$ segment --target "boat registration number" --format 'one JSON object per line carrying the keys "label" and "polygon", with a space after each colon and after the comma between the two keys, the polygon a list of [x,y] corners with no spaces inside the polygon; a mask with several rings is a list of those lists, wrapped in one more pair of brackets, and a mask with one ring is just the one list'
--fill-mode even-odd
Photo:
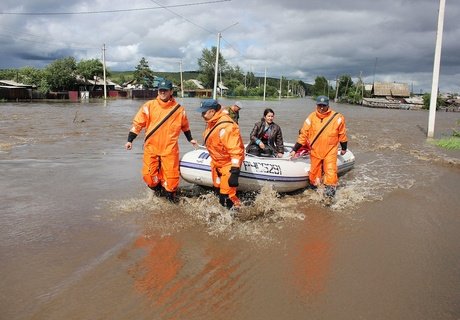
{"label": "boat registration number", "polygon": [[243,161],[244,170],[250,172],[265,173],[277,175],[282,175],[282,171],[280,166],[276,164],[265,163],[261,162],[253,162]]}

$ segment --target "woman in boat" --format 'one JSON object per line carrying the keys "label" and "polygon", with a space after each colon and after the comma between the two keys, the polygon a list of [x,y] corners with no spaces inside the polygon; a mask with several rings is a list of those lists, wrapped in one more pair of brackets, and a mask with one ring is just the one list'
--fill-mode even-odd
{"label": "woman in boat", "polygon": [[247,153],[258,156],[269,156],[282,157],[284,153],[284,147],[282,133],[280,126],[273,122],[275,113],[272,109],[268,108],[264,110],[263,117],[259,122],[255,123],[254,127],[250,135],[250,142],[246,149]]}

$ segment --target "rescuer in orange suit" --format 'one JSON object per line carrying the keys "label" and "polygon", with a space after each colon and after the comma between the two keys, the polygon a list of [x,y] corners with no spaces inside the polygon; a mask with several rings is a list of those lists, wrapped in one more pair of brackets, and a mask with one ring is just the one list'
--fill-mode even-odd
{"label": "rescuer in orange suit", "polygon": [[159,83],[158,90],[158,95],[156,99],[148,101],[142,106],[134,117],[133,124],[128,136],[128,141],[125,145],[126,150],[131,150],[133,141],[142,130],[145,129],[146,138],[144,142],[144,151],[142,171],[142,176],[148,187],[155,191],[159,195],[163,195],[172,202],[176,201],[176,193],[179,183],[180,174],[179,171],[179,152],[178,141],[181,130],[185,135],[187,140],[195,146],[197,146],[197,142],[192,138],[188,119],[186,115],[184,107],[179,105],[173,97],[173,89],[172,82],[168,80],[164,80]]}
{"label": "rescuer in orange suit", "polygon": [[211,157],[211,169],[213,184],[215,189],[219,194],[219,200],[220,204],[229,209],[233,207],[240,207],[240,201],[236,195],[241,165],[244,159],[245,150],[238,124],[233,121],[228,114],[223,112],[220,104],[215,99],[207,99],[202,101],[198,110],[207,124],[203,133],[204,143]]}
{"label": "rescuer in orange suit", "polygon": [[292,158],[295,154],[304,144],[311,143],[311,149],[310,156],[311,164],[309,176],[309,181],[312,186],[317,187],[322,182],[325,186],[325,195],[330,198],[334,197],[338,181],[337,170],[337,163],[338,147],[340,143],[341,149],[340,153],[343,155],[347,152],[347,140],[345,120],[344,116],[334,111],[329,108],[329,98],[325,96],[318,96],[316,100],[316,111],[312,112],[306,119],[300,132],[296,143],[290,154]]}

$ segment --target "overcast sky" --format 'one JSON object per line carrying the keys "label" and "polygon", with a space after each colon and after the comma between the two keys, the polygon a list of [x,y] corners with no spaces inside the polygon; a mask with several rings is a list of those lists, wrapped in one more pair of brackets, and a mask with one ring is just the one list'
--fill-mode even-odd
{"label": "overcast sky", "polygon": [[[133,70],[144,56],[153,71],[179,72],[182,60],[182,71],[197,70],[197,59],[201,57],[202,49],[217,46],[217,34],[222,31],[220,50],[224,58],[232,65],[260,76],[281,77],[313,83],[316,76],[324,76],[331,81],[343,74],[349,74],[356,81],[361,73],[365,82],[379,81],[406,82],[417,92],[431,90],[439,4],[438,0],[227,0],[138,0],[134,1],[116,0],[95,0],[91,1],[73,0],[2,0],[0,7],[0,69],[29,66],[42,67],[59,58],[73,56],[79,61],[83,59],[102,59],[102,45],[106,46],[106,63],[109,70],[120,71]],[[460,0],[446,0],[439,87],[442,92],[460,92]]]}

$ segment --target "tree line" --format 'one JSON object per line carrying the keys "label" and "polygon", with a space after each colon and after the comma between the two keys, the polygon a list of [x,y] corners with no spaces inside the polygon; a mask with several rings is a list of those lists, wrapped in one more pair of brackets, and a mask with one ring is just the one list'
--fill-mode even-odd
{"label": "tree line", "polygon": [[[290,80],[285,77],[278,78],[257,76],[252,72],[245,72],[238,66],[233,66],[228,63],[221,53],[219,53],[218,82],[222,82],[228,89],[226,94],[230,96],[263,96],[276,98],[280,96],[287,97],[291,96],[324,95],[353,103],[361,101],[364,94],[364,85],[361,80],[355,84],[349,75],[342,75],[336,82],[335,88],[324,76],[317,76],[313,85],[306,83],[301,80],[292,79]],[[89,80],[103,77],[103,63],[97,59],[82,60],[78,62],[72,57],[65,57],[54,61],[42,69],[28,66],[18,69],[10,69],[0,70],[0,79],[7,79],[26,84],[36,86],[37,90],[42,93],[61,91],[77,90],[84,86],[89,86]],[[133,72],[112,72],[108,69],[105,75],[109,78],[112,74],[112,81],[122,85],[128,82],[141,85],[145,88],[155,88],[155,81],[160,73],[152,70],[147,60],[143,56]],[[204,48],[201,56],[198,60],[198,70],[193,73],[206,89],[213,88],[215,74],[216,46],[210,49]],[[180,84],[180,73],[170,73],[168,78],[178,85]],[[195,83],[189,81],[183,81],[184,89],[196,89]]]}

